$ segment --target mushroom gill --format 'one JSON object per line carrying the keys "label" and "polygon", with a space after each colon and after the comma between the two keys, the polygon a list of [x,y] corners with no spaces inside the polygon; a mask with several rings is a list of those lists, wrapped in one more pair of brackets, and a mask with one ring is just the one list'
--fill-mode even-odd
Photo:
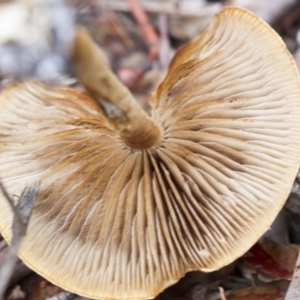
{"label": "mushroom gill", "polygon": [[[129,125],[118,126],[107,117],[107,112],[97,104],[94,87],[83,81],[89,94],[71,89],[50,87],[34,81],[16,83],[6,88],[0,95],[0,177],[11,195],[19,196],[26,185],[40,180],[41,185],[27,233],[19,253],[20,257],[33,269],[52,282],[70,291],[92,298],[115,299],[143,299],[153,297],[191,270],[212,271],[228,264],[247,251],[268,228],[287,198],[300,163],[300,87],[298,74],[292,59],[281,40],[269,26],[247,11],[235,8],[228,8],[220,12],[201,35],[178,52],[172,62],[167,76],[158,89],[151,118],[147,122],[157,130],[152,142],[147,146],[139,141],[133,146],[136,139],[142,138],[140,134],[132,138],[132,132],[138,132],[145,127],[138,112],[137,119],[129,114]],[[0,232],[10,241],[13,216],[2,194],[0,200]]]}

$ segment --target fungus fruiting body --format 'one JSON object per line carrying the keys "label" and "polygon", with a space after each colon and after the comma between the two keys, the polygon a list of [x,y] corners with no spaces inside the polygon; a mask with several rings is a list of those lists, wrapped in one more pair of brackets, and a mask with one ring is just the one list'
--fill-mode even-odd
{"label": "fungus fruiting body", "polygon": [[[226,265],[247,251],[268,228],[287,198],[300,163],[300,85],[297,71],[292,59],[281,40],[269,26],[247,11],[228,7],[218,14],[207,29],[198,37],[179,51],[172,61],[168,74],[156,92],[151,119],[129,102],[120,103],[114,98],[109,104],[117,106],[121,113],[112,121],[107,117],[108,112],[99,106],[95,90],[101,89],[101,79],[98,86],[82,81],[88,93],[62,88],[49,87],[33,81],[17,83],[6,88],[0,95],[0,177],[11,195],[20,195],[26,185],[39,181],[41,185],[27,233],[19,253],[20,257],[33,269],[49,280],[70,291],[93,298],[112,299],[144,299],[153,297],[191,270],[213,271]],[[0,200],[0,230],[4,237],[10,242],[13,216],[2,194]]]}

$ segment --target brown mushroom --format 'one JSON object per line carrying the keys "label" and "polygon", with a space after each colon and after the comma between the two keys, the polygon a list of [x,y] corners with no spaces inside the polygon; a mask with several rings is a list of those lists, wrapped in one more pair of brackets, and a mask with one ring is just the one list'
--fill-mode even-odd
{"label": "brown mushroom", "polygon": [[[75,44],[74,60],[79,77],[89,94],[70,89],[54,88],[34,82],[17,83],[5,89],[0,96],[0,177],[11,195],[19,195],[26,185],[40,180],[41,185],[30,224],[19,254],[26,264],[52,282],[70,291],[93,298],[116,299],[141,299],[153,297],[191,270],[211,271],[228,264],[247,251],[268,228],[284,203],[289,193],[300,163],[300,87],[298,73],[291,57],[282,41],[268,25],[247,11],[236,8],[226,8],[215,17],[209,27],[197,38],[178,52],[172,62],[167,77],[157,90],[151,119],[133,101],[128,91],[117,83],[113,75],[102,77],[100,69],[108,69],[103,62],[97,67],[97,61],[101,55],[83,32],[79,31]],[[10,242],[13,216],[2,195],[0,201],[0,232]],[[106,110],[108,101],[117,113],[115,118]],[[80,48],[80,41],[86,42],[86,47]],[[104,110],[98,105],[97,100],[104,104]]]}

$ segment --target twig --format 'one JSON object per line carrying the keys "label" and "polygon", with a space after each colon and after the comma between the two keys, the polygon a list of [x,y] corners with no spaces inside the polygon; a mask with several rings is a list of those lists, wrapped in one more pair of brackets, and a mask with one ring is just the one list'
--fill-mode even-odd
{"label": "twig", "polygon": [[16,207],[13,200],[9,195],[3,185],[1,181],[0,182],[0,188],[4,196],[11,208],[13,212],[15,220],[14,222],[15,222],[19,229],[20,233],[25,234],[26,228],[22,220],[20,213]]}
{"label": "twig", "polygon": [[0,300],[2,300],[5,290],[14,270],[14,267],[18,259],[17,254],[22,241],[26,233],[26,231],[33,208],[36,195],[39,189],[39,182],[30,187],[26,187],[19,198],[16,206],[4,187],[0,181],[1,190],[5,198],[11,207],[14,215],[12,227],[12,240],[9,252],[6,261],[3,265],[0,271]]}
{"label": "twig", "polygon": [[[189,16],[199,16],[197,17],[212,15],[216,13],[222,9],[222,4],[218,3],[213,3],[204,5],[198,0],[186,0],[178,2],[179,1],[154,0],[149,1],[145,0],[141,1],[142,6],[145,11],[153,13],[162,13],[174,15]],[[112,10],[119,11],[126,11],[126,12],[130,11],[130,6],[126,1],[120,0],[105,0],[105,2]]]}
{"label": "twig", "polygon": [[162,69],[165,70],[167,69],[170,61],[170,44],[168,34],[168,16],[165,14],[159,14],[159,25],[160,39],[159,58]]}
{"label": "twig", "polygon": [[220,297],[221,300],[227,300],[225,295],[223,287],[218,287],[219,291]]}
{"label": "twig", "polygon": [[57,295],[46,299],[47,300],[71,300],[75,298],[76,296],[75,294],[68,292],[64,291],[66,292],[61,292],[61,293]]}
{"label": "twig", "polygon": [[132,89],[132,88],[136,87],[144,75],[152,66],[153,61],[157,58],[159,50],[159,40],[158,36],[151,23],[148,17],[140,3],[139,0],[126,0],[129,6],[131,13],[136,21],[140,29],[144,39],[148,48],[148,53],[149,63],[145,67],[140,69],[126,68],[120,68],[118,71],[118,76],[121,81],[128,87]]}
{"label": "twig", "polygon": [[294,270],[294,272],[291,284],[290,285],[286,295],[285,300],[291,300],[300,299],[300,251],[298,257]]}
{"label": "twig", "polygon": [[[20,280],[31,273],[33,271],[27,267],[20,259],[18,259],[14,267],[13,273],[9,281],[9,285],[11,285],[15,284]],[[2,267],[6,262],[9,254],[10,248],[4,240],[0,240],[0,269],[1,271]]]}
{"label": "twig", "polygon": [[130,8],[130,10],[132,14],[139,26],[141,30],[143,36],[149,49],[149,56],[150,60],[152,60],[156,58],[158,53],[158,48],[159,40],[158,36],[151,23],[148,17],[140,3],[139,0],[127,0],[127,2]]}

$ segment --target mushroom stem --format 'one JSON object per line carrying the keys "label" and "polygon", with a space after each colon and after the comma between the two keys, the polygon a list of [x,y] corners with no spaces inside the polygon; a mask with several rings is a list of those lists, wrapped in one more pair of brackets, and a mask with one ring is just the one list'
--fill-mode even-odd
{"label": "mushroom stem", "polygon": [[111,121],[120,135],[123,141],[129,146],[133,148],[143,149],[156,148],[160,143],[162,135],[161,130],[157,123],[146,114],[138,104],[130,92],[118,79],[112,71],[104,55],[99,47],[94,42],[86,30],[78,26],[74,41],[74,46],[72,58],[73,65],[78,78],[88,92],[102,107],[107,116]]}

